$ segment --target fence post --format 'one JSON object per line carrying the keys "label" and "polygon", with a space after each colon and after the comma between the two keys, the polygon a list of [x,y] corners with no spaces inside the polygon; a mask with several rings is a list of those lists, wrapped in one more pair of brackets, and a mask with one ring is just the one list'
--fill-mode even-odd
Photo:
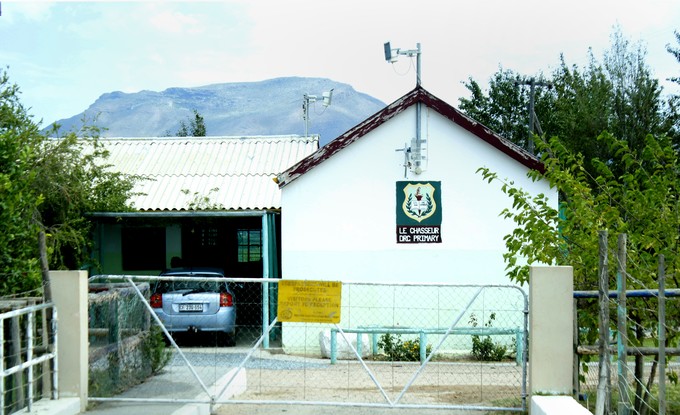
{"label": "fence post", "polygon": [[81,412],[86,412],[88,392],[88,290],[87,271],[50,271],[50,279],[53,301],[57,309],[59,318],[58,325],[59,346],[57,353],[59,361],[58,383],[60,397],[79,397]]}
{"label": "fence post", "polygon": [[579,376],[580,370],[580,358],[578,353],[579,337],[578,310],[578,302],[574,297],[573,302],[573,397],[578,400],[580,396],[580,380]]}
{"label": "fence post", "polygon": [[599,377],[598,382],[595,415],[605,415],[609,414],[610,408],[610,364],[609,341],[610,336],[609,327],[609,299],[608,295],[609,287],[608,262],[608,248],[607,239],[608,233],[606,230],[598,231],[599,247],[599,279],[598,290],[599,312]]}
{"label": "fence post", "polygon": [[572,347],[573,343],[573,268],[566,266],[555,267],[543,266],[531,266],[530,271],[530,293],[529,297],[530,305],[529,367],[530,375],[530,395],[544,393],[566,395],[571,395],[572,391],[573,371],[572,359],[573,355]]}
{"label": "fence post", "polygon": [[[21,357],[22,349],[21,322],[21,316],[17,316],[10,319],[11,334],[9,348],[9,361],[11,367],[17,366],[22,363]],[[12,387],[15,399],[14,400],[16,408],[22,408],[25,406],[24,381],[23,371],[18,371],[11,377]]]}
{"label": "fence post", "polygon": [[116,345],[115,353],[113,353],[114,358],[109,357],[109,364],[108,371],[110,378],[115,386],[116,388],[120,383],[120,378],[123,356],[123,351],[121,339],[121,333],[120,300],[120,292],[115,291],[108,305],[108,322],[110,323],[107,338],[107,343],[110,345]]}
{"label": "fence post", "polygon": [[666,321],[665,296],[665,256],[662,254],[659,255],[658,272],[658,319],[659,353],[658,355],[659,365],[658,380],[659,384],[658,389],[659,415],[666,415],[666,385],[665,381],[666,365],[666,352],[665,348],[666,336],[666,329],[665,325]]}
{"label": "fence post", "polygon": [[619,234],[618,239],[618,251],[617,288],[618,296],[617,319],[617,329],[618,333],[617,340],[618,370],[618,386],[619,392],[618,411],[618,415],[628,415],[630,412],[630,396],[627,378],[628,371],[627,358],[627,309],[626,286],[627,269],[626,262],[626,248],[627,234]]}

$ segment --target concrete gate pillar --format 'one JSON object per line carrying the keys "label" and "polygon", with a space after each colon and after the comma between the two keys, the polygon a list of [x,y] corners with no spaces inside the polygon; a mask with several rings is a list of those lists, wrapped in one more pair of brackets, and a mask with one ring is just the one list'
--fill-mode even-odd
{"label": "concrete gate pillar", "polygon": [[58,389],[60,397],[76,397],[80,399],[80,412],[85,412],[88,401],[88,276],[87,271],[50,271],[50,282],[53,302],[56,306],[58,319],[57,333],[58,337]]}
{"label": "concrete gate pillar", "polygon": [[529,299],[530,303],[529,356],[529,366],[530,394],[571,395],[573,387],[573,269],[569,266],[552,267],[548,266],[531,266],[530,271],[530,290]]}

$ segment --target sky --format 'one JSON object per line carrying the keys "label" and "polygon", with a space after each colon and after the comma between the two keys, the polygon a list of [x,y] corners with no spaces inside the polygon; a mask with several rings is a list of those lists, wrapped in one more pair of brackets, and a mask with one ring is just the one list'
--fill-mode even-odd
{"label": "sky", "polygon": [[[680,76],[680,64],[666,49],[666,45],[680,47],[673,33],[680,30],[680,0],[574,0],[570,2],[549,0],[341,0],[101,1],[75,2],[61,1],[0,0],[0,68],[7,69],[10,80],[21,89],[21,102],[43,126],[86,110],[101,94],[116,91],[132,93],[144,90],[160,91],[172,87],[189,87],[232,82],[251,82],[290,76],[330,78],[390,104],[416,86],[415,59],[401,55],[393,65],[384,60],[384,42],[405,51],[421,46],[421,83],[425,89],[456,107],[460,97],[470,97],[463,83],[472,77],[483,86],[500,67],[528,76],[551,72],[559,65],[561,53],[569,65],[585,65],[590,48],[598,60],[609,46],[611,36],[617,26],[631,43],[640,42],[647,50],[647,63],[667,93],[679,93],[677,85],[664,80],[672,76]],[[318,96],[324,91],[305,91]]]}

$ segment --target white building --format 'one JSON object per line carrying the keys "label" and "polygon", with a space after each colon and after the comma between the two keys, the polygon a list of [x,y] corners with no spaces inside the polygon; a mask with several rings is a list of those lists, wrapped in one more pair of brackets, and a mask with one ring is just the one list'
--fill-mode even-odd
{"label": "white building", "polygon": [[[497,285],[511,283],[506,276],[503,255],[506,250],[503,238],[514,230],[514,223],[499,216],[502,209],[512,206],[512,201],[501,190],[497,181],[489,184],[477,170],[484,166],[533,195],[546,194],[556,209],[558,202],[557,191],[544,182],[534,182],[526,176],[531,169],[544,169],[539,160],[420,87],[407,94],[283,172],[277,177],[282,193],[282,279],[323,280],[362,283],[392,283],[396,282]],[[452,317],[464,309],[467,314],[461,322],[465,327],[472,316],[485,325],[490,315],[499,314],[494,326],[521,330],[523,297],[509,298],[519,293],[484,298],[465,310],[466,300],[454,298],[461,289],[426,287],[409,291],[385,286],[353,285],[351,289],[345,284],[342,291],[340,326],[344,328],[381,327],[407,327],[440,330],[451,325]],[[313,354],[319,351],[319,332],[332,326],[300,323],[291,320],[283,323],[283,347],[287,352]],[[463,337],[447,339],[446,350],[455,351],[468,346],[455,343]],[[427,338],[434,343],[437,337]]]}
{"label": "white building", "polygon": [[[488,184],[477,170],[485,166],[534,195],[541,193],[548,195],[557,208],[557,191],[544,182],[532,182],[526,175],[530,169],[543,169],[542,165],[535,157],[476,122],[420,87],[418,87],[279,175],[279,184],[282,190],[282,277],[290,279],[313,279],[347,281],[435,282],[477,284],[508,284],[502,255],[505,250],[503,237],[514,230],[514,223],[499,217],[500,210],[511,205],[511,201],[500,189],[497,183]],[[442,202],[433,209],[434,216],[421,221],[404,218],[404,188],[408,183],[436,186],[434,198]],[[420,161],[417,156],[416,125],[420,124]],[[422,236],[408,236],[399,241],[398,230],[407,234],[417,232]],[[411,148],[405,159],[404,147]]]}

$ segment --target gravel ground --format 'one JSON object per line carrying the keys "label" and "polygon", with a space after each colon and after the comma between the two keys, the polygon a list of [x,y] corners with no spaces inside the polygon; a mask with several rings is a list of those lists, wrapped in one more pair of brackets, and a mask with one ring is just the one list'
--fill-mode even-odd
{"label": "gravel ground", "polygon": [[[311,404],[248,403],[226,404],[218,408],[219,415],[235,414],[271,415],[275,414],[384,415],[420,414],[424,415],[463,414],[482,414],[486,411],[458,410],[450,409],[451,406],[487,406],[499,400],[518,398],[514,403],[502,405],[512,406],[517,404],[521,390],[521,369],[513,363],[489,364],[462,362],[446,362],[430,363],[418,377],[399,402],[406,405],[421,406],[450,406],[445,409],[419,408],[391,408],[372,406],[356,406],[350,403],[359,402],[368,405],[385,405],[387,402],[362,365],[355,361],[341,361],[331,366],[328,360],[268,353],[262,352],[253,357],[246,363],[248,387],[245,393],[234,398],[239,401],[303,401]],[[366,361],[367,365],[383,388],[389,399],[394,401],[419,367],[419,363],[398,363]],[[339,405],[312,405],[313,402],[337,402]],[[230,358],[244,358],[244,354],[237,354]]]}
{"label": "gravel ground", "polygon": [[[467,362],[438,362],[429,364],[398,402],[411,408],[378,407],[374,405],[386,405],[387,401],[362,365],[356,361],[341,361],[331,366],[328,359],[293,356],[258,349],[245,363],[247,382],[246,392],[233,398],[241,403],[228,402],[218,407],[216,414],[243,414],[266,415],[281,414],[310,415],[314,414],[345,415],[393,415],[414,414],[431,415],[454,414],[483,414],[485,411],[453,410],[450,406],[516,406],[521,389],[521,368],[512,363],[486,364]],[[194,399],[203,393],[192,372],[178,353],[174,353],[173,358],[162,373],[125,393],[126,397],[170,397],[176,399]],[[244,348],[181,348],[197,374],[213,394],[219,392],[212,383],[243,362],[249,350]],[[419,363],[365,361],[389,399],[394,402],[419,367]],[[101,404],[94,413],[107,414],[129,414],[129,404],[119,405]],[[431,409],[422,406],[448,406],[450,409]],[[168,414],[173,412],[168,408],[153,413]],[[334,405],[311,405],[320,402],[330,403]],[[150,405],[143,412],[152,414]],[[304,404],[292,404],[293,400]]]}
{"label": "gravel ground", "polygon": [[474,411],[466,411],[431,409],[382,408],[370,407],[327,406],[305,405],[293,405],[289,406],[279,405],[272,405],[234,404],[222,406],[217,412],[220,415],[241,415],[245,414],[252,415],[279,415],[281,414],[292,415],[400,415],[415,414],[420,415],[480,415],[484,412]]}

